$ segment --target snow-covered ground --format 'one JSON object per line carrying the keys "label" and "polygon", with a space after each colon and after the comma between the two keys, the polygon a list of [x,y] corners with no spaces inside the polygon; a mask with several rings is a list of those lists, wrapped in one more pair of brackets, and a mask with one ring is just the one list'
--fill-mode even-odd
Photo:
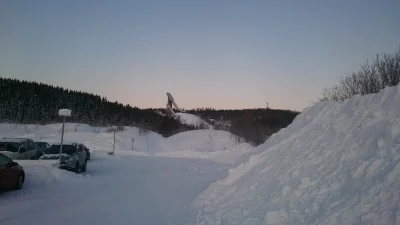
{"label": "snow-covered ground", "polygon": [[247,162],[230,171],[227,177],[210,186],[196,201],[198,212],[197,225],[215,224],[244,225],[272,224],[276,225],[297,224],[301,225],[374,224],[379,225],[400,224],[400,86],[391,88],[387,88],[380,93],[366,96],[356,96],[342,103],[330,101],[318,103],[302,112],[290,126],[278,132],[257,149],[260,153],[252,156]]}
{"label": "snow-covered ground", "polygon": [[52,225],[57,224],[61,225],[114,224],[122,225],[143,224],[161,225],[176,224],[185,225],[191,222],[195,217],[190,205],[197,195],[204,191],[209,184],[227,175],[228,165],[213,162],[209,160],[172,158],[143,156],[109,156],[101,152],[94,152],[92,159],[88,163],[87,173],[79,174],[58,169],[52,166],[53,161],[18,161],[26,171],[26,182],[22,190],[0,193],[0,224],[14,225],[31,224]]}
{"label": "snow-covered ground", "polygon": [[[26,182],[22,190],[0,193],[0,224],[18,225],[25,224],[57,224],[61,225],[78,224],[180,224],[215,225],[228,224],[254,225],[319,224],[323,225],[350,224],[400,224],[400,86],[386,89],[380,93],[366,96],[357,96],[342,103],[330,101],[318,103],[302,112],[290,126],[273,135],[263,144],[254,148],[225,131],[203,130],[185,132],[166,138],[151,132],[144,133],[136,128],[125,127],[124,131],[117,133],[116,156],[106,155],[112,148],[113,134],[100,129],[81,124],[75,132],[76,124],[67,124],[66,140],[82,142],[93,151],[86,173],[78,174],[54,168],[54,161],[18,161],[26,170]],[[59,142],[61,124],[41,126],[0,124],[0,136],[30,137],[36,140]],[[134,137],[134,151],[131,145]]]}
{"label": "snow-covered ground", "polygon": [[[124,131],[116,132],[116,142],[115,147],[117,154],[130,155],[155,155],[177,157],[211,159],[219,161],[226,159],[225,163],[233,163],[235,159],[249,152],[253,147],[247,144],[243,144],[244,140],[226,131],[211,130],[196,130],[179,133],[170,137],[165,138],[158,134],[150,131],[145,132],[135,127],[124,127]],[[96,151],[109,152],[113,150],[113,133],[107,132],[107,128],[90,127],[89,125],[68,123],[65,126],[64,141],[70,141],[81,142],[91,149]],[[26,137],[31,138],[36,141],[44,141],[50,143],[60,142],[62,124],[35,125],[8,124],[4,123],[0,125],[0,137]]]}
{"label": "snow-covered ground", "polygon": [[[0,193],[0,224],[16,225],[27,224],[57,224],[61,225],[80,224],[176,224],[189,224],[195,222],[196,214],[192,207],[193,200],[212,183],[226,176],[233,163],[237,164],[253,152],[254,148],[228,132],[211,130],[188,131],[166,138],[152,132],[143,133],[137,128],[125,127],[124,131],[116,133],[116,156],[108,156],[107,152],[112,151],[113,134],[107,132],[105,128],[96,128],[86,125],[66,124],[65,141],[81,142],[88,146],[92,152],[87,171],[81,174],[60,170],[54,166],[58,162],[54,160],[17,160],[26,172],[26,182],[21,190]],[[61,123],[42,126],[30,125],[0,124],[0,137],[27,137],[52,143],[59,142],[61,135]],[[134,150],[132,151],[132,136],[134,140]]]}

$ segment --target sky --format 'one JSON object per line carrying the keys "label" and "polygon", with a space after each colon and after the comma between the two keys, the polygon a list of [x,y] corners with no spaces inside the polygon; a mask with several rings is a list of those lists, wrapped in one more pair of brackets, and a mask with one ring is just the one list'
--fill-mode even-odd
{"label": "sky", "polygon": [[339,77],[358,70],[360,66],[376,54],[394,52],[400,48],[400,0],[365,1],[361,0],[341,0],[329,1],[299,0],[287,1],[251,0],[247,1],[225,0],[180,1],[170,0],[123,1],[113,0],[35,0],[1,0],[0,5],[0,76],[40,82],[101,95],[109,100],[144,108],[154,108],[165,107],[167,100],[166,92],[171,92],[180,108],[210,107],[221,109],[264,108],[268,104],[270,108],[300,110],[309,106],[320,97],[322,89],[335,85]]}

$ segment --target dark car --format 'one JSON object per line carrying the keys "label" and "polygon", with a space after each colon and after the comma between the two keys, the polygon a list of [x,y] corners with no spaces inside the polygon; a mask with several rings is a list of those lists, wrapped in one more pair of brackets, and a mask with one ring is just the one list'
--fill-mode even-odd
{"label": "dark car", "polygon": [[22,186],[25,180],[25,173],[23,167],[21,166],[5,155],[0,153],[0,190],[17,189],[21,189]]}

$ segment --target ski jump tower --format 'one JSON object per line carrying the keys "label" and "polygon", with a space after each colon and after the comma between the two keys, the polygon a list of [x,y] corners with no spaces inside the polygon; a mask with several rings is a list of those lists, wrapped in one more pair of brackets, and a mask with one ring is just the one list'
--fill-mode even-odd
{"label": "ski jump tower", "polygon": [[176,118],[178,117],[175,113],[173,109],[173,105],[177,111],[180,112],[184,112],[184,110],[180,109],[176,103],[174,99],[170,93],[166,93],[168,98],[168,101],[166,106],[167,110],[172,116]]}

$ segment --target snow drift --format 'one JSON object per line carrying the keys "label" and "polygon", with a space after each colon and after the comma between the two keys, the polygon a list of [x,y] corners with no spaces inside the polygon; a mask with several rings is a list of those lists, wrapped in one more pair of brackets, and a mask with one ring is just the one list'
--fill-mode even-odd
{"label": "snow drift", "polygon": [[400,86],[385,89],[379,93],[365,96],[356,96],[343,102],[326,101],[318,103],[298,115],[291,125],[275,134],[256,150],[262,152],[254,155],[245,163],[230,171],[228,177],[213,184],[196,200],[196,206],[199,211],[197,223],[202,225],[209,224],[252,224],[302,224],[307,225],[318,224],[325,225],[348,224],[400,224]]}
{"label": "snow drift", "polygon": [[236,136],[231,133],[226,131],[214,130],[193,130],[179,133],[158,142],[160,146],[156,147],[162,151],[194,150],[202,152],[215,151],[231,149],[239,144],[244,142],[244,139]]}

